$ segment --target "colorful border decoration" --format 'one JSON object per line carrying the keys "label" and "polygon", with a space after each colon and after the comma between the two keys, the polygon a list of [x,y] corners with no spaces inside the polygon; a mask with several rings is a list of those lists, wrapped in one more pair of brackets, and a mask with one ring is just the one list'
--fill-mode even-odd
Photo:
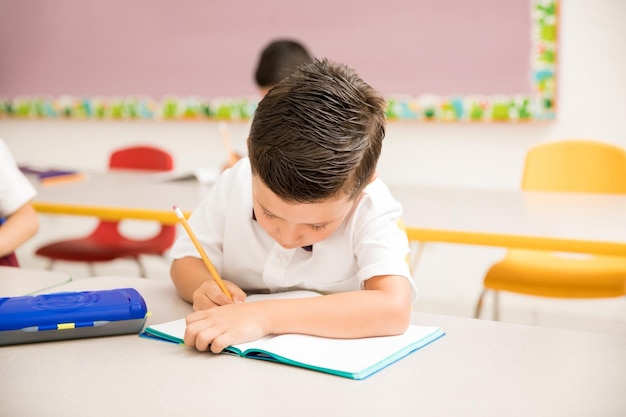
{"label": "colorful border decoration", "polygon": [[406,97],[388,97],[387,117],[391,120],[418,120],[450,122],[464,121],[477,122],[486,121],[503,122],[545,120],[555,119],[556,113],[556,80],[558,12],[558,0],[535,0],[531,3],[532,23],[532,44],[533,52],[530,65],[531,81],[534,92],[530,95],[502,96],[472,96],[454,97],[430,96],[424,95],[416,98]]}
{"label": "colorful border decoration", "polygon": [[61,97],[17,97],[13,99],[5,100],[0,99],[0,116],[22,118],[58,118],[108,120],[145,120],[150,119],[173,120],[198,120],[202,119],[245,120],[251,118],[258,102],[258,98],[232,98],[216,99],[209,101],[192,97],[169,97],[159,102],[149,97],[123,97],[119,98],[103,97],[77,98],[69,95]]}
{"label": "colorful border decoration", "polygon": [[[531,82],[534,90],[531,95],[503,96],[474,96],[450,97],[425,95],[417,97],[387,97],[387,116],[389,120],[457,122],[463,121],[476,122],[490,121],[499,122],[533,121],[554,119],[556,114],[556,79],[558,12],[558,0],[532,0],[531,5],[533,28],[532,33]],[[6,99],[0,98],[0,117],[23,118],[55,118],[109,120],[144,120],[149,119],[172,120],[248,120],[253,116],[259,97],[205,99],[193,97],[168,97],[159,101],[146,97],[96,97],[82,98],[64,96],[60,97],[18,97]]]}

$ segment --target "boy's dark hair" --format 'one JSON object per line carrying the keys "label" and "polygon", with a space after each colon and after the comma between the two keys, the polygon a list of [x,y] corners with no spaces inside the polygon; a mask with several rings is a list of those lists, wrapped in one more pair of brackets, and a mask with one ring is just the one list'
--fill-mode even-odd
{"label": "boy's dark hair", "polygon": [[363,81],[352,68],[326,59],[316,60],[300,67],[271,90],[260,102],[253,118],[248,143],[249,156],[253,174],[257,175],[269,189],[286,202],[311,203],[331,200],[346,196],[354,200],[373,178],[382,147],[382,141],[385,135],[385,101],[381,94]]}
{"label": "boy's dark hair", "polygon": [[313,59],[306,48],[297,41],[285,39],[280,39],[272,42],[264,48],[260,56],[255,73],[255,82],[259,87],[266,88],[274,86],[298,66],[309,62]]}

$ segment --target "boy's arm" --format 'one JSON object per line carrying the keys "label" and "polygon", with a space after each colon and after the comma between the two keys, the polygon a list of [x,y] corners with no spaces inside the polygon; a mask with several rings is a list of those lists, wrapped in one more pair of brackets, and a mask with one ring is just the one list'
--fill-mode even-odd
{"label": "boy's arm", "polygon": [[333,338],[351,338],[392,335],[403,333],[410,323],[411,305],[411,288],[406,278],[397,276],[378,276],[365,281],[365,290],[332,294],[321,297],[313,297],[309,299],[291,300],[283,305],[267,306],[266,317],[269,326],[268,333],[278,334],[285,333],[302,333]]}
{"label": "boy's arm", "polygon": [[224,306],[220,308],[192,313],[187,319],[188,326],[185,336],[185,343],[200,350],[206,350],[210,347],[212,352],[219,352],[227,346],[256,339],[268,334],[297,333],[336,338],[353,338],[392,335],[403,333],[410,323],[411,301],[411,287],[406,278],[398,276],[377,276],[366,281],[364,290],[300,299],[267,300],[258,302]]}

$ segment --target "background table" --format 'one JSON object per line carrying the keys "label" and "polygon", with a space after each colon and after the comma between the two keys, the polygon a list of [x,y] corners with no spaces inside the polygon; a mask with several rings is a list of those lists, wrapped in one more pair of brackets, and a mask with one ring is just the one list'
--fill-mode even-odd
{"label": "background table", "polygon": [[403,186],[391,186],[392,195],[402,203],[404,210],[404,219],[411,240],[426,242],[432,241],[467,244],[618,255],[626,256],[626,196],[618,195],[545,192],[533,192],[517,190],[493,190]]}
{"label": "background table", "polygon": [[411,245],[411,269],[415,273],[426,243],[437,242],[554,251],[626,256],[626,196],[593,194],[544,192],[533,192],[517,190],[495,190],[405,186],[391,186],[392,195],[402,203],[404,211],[403,217]]}
{"label": "background table", "polygon": [[[569,416],[623,416],[626,409],[626,337],[559,330],[415,313],[412,320],[415,324],[438,325],[446,332],[446,336],[363,381],[355,381],[294,367],[224,355],[216,355],[132,335],[0,347],[0,416],[109,416],[113,415],[180,416],[194,415],[233,416],[320,416],[327,415],[382,416]],[[182,317],[191,311],[191,307],[177,296],[172,284],[136,278],[101,277],[78,280],[61,286],[57,290],[85,290],[134,287],[143,295],[152,314],[148,319],[149,325]]]}
{"label": "background table", "polygon": [[38,194],[33,203],[36,210],[43,213],[50,214],[93,216],[112,221],[126,219],[151,220],[166,224],[176,224],[178,221],[172,209],[172,205],[178,205],[184,212],[189,213],[197,206],[210,187],[192,180],[180,181],[161,181],[159,174],[148,174],[136,171],[117,170],[105,172],[84,172],[84,180],[48,185],[34,183]]}
{"label": "background table", "polygon": [[[566,193],[558,193],[424,187],[409,185],[390,186],[392,194],[403,204],[405,222],[410,240],[421,242],[440,242],[617,255],[626,256],[626,196]],[[177,220],[171,206],[176,204],[186,213],[191,212],[199,203],[210,187],[193,181],[179,181],[169,182],[157,181],[155,175],[128,171],[108,172],[86,172],[84,181],[44,186],[36,184],[38,194],[34,202],[35,208],[41,213],[96,216],[107,220],[133,219],[154,220],[167,224],[176,224]]]}

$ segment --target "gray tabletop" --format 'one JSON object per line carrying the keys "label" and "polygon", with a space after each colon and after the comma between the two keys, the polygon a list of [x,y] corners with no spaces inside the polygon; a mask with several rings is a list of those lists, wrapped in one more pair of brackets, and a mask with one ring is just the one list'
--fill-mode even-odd
{"label": "gray tabletop", "polygon": [[[129,335],[0,347],[0,416],[173,416],[202,415],[225,416],[318,416],[329,415],[382,416],[626,416],[626,337],[542,328],[478,320],[414,313],[413,323],[439,326],[447,333],[444,337],[363,381],[356,381],[289,366],[229,356],[198,352],[192,349]],[[154,324],[184,317],[192,308],[179,298],[169,283],[136,278],[99,277],[75,281],[56,287],[54,291],[66,291],[134,287],[144,296],[151,314],[147,323]]]}

